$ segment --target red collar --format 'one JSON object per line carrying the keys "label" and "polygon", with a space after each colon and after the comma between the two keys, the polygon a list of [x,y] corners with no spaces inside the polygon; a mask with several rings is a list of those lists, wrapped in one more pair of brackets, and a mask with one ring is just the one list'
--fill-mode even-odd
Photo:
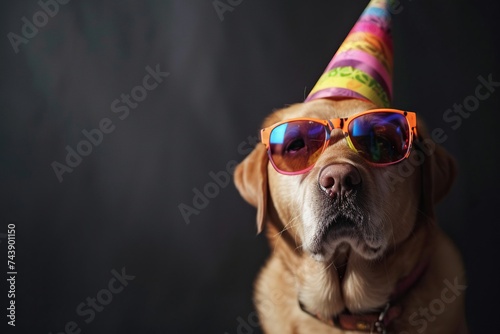
{"label": "red collar", "polygon": [[386,333],[386,327],[395,319],[401,315],[403,309],[396,302],[408,292],[417,282],[423,275],[428,267],[429,261],[425,261],[416,266],[411,273],[400,280],[390,297],[390,301],[384,306],[380,312],[373,313],[355,314],[346,309],[341,313],[331,319],[323,319],[318,315],[313,314],[307,311],[299,300],[299,304],[302,310],[319,320],[330,325],[346,330],[360,331],[374,333]]}

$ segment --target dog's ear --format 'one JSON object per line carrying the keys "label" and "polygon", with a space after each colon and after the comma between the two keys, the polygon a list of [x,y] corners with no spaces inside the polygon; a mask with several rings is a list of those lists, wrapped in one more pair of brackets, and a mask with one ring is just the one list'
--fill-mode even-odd
{"label": "dog's ear", "polygon": [[419,122],[418,131],[419,142],[416,145],[424,158],[424,162],[422,166],[422,188],[423,208],[426,213],[433,216],[433,207],[445,197],[451,189],[457,174],[456,164],[454,158],[442,147],[434,142],[429,135],[425,126]]}
{"label": "dog's ear", "polygon": [[257,208],[257,225],[258,233],[260,233],[263,229],[267,214],[268,188],[267,167],[268,159],[265,146],[261,144],[257,144],[253,151],[236,167],[234,177],[235,184],[240,193],[245,200]]}

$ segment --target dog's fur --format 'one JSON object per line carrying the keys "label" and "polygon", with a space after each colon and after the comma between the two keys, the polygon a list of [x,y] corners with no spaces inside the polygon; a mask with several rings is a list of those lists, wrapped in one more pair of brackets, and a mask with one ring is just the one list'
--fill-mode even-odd
{"label": "dog's fur", "polygon": [[[417,127],[421,150],[414,147],[409,159],[398,164],[382,167],[373,167],[347,146],[342,132],[337,129],[332,131],[329,145],[312,170],[304,174],[291,176],[279,174],[270,164],[264,145],[258,144],[251,154],[235,169],[235,183],[243,198],[257,208],[257,225],[259,233],[265,226],[272,253],[256,282],[254,299],[263,330],[268,333],[353,333],[329,326],[300,309],[299,300],[306,310],[325,319],[333,317],[346,309],[353,313],[376,312],[387,303],[399,280],[409,274],[420,263],[429,259],[427,270],[414,286],[398,302],[404,312],[388,326],[388,333],[450,333],[467,332],[464,314],[464,293],[450,290],[449,285],[465,285],[464,270],[460,254],[448,237],[444,235],[435,222],[433,206],[447,194],[455,178],[456,170],[454,161],[444,149],[434,144],[419,119]],[[279,121],[297,117],[310,117],[322,119],[348,117],[363,111],[376,108],[371,103],[354,99],[322,99],[298,104],[274,112],[264,121],[263,128]],[[340,165],[355,167],[361,177],[361,188],[353,195],[346,195],[340,203],[332,200],[317,183],[323,167]],[[344,225],[336,229],[335,224]]]}

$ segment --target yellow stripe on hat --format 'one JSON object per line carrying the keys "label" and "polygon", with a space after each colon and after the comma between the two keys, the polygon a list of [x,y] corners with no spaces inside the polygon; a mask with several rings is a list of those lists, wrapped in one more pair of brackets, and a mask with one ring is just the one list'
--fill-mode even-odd
{"label": "yellow stripe on hat", "polygon": [[390,107],[390,101],[385,90],[382,87],[374,78],[362,71],[349,66],[345,67],[341,67],[335,68],[323,74],[310,93],[310,96],[323,89],[334,87],[349,89],[362,95],[367,99],[371,101],[378,106],[385,107]]}
{"label": "yellow stripe on hat", "polygon": [[351,50],[360,50],[375,57],[386,69],[392,77],[392,56],[390,60],[386,57],[383,51],[375,47],[373,44],[366,41],[350,41],[342,44],[338,50],[336,54],[339,54],[346,51]]}
{"label": "yellow stripe on hat", "polygon": [[381,8],[382,9],[387,10],[387,1],[383,0],[373,0],[370,2],[370,6],[373,7]]}

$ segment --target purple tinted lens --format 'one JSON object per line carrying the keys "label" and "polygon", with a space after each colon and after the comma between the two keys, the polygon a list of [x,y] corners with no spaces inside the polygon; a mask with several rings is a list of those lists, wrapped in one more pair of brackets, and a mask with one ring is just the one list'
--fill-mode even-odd
{"label": "purple tinted lens", "polygon": [[366,114],[353,119],[350,123],[348,130],[351,141],[358,152],[367,160],[373,163],[385,164],[396,162],[404,158],[409,148],[410,133],[408,123],[406,119],[403,115],[397,113],[383,112]]}
{"label": "purple tinted lens", "polygon": [[270,135],[270,144],[269,155],[275,167],[281,171],[290,173],[302,171],[312,166],[318,159],[323,150],[327,137],[326,127],[323,124],[312,121],[307,121],[293,121],[279,125],[273,129]]}

